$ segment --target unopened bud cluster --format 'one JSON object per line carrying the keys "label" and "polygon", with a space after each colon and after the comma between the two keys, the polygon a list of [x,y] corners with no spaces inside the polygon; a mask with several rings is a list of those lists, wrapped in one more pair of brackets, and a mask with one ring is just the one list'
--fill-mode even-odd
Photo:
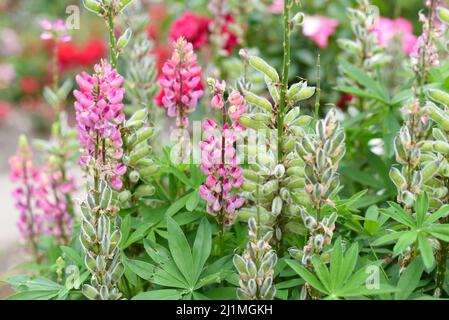
{"label": "unopened bud cluster", "polygon": [[277,257],[276,253],[269,244],[273,234],[271,230],[262,237],[259,237],[259,230],[255,219],[251,218],[248,223],[249,235],[249,241],[245,250],[242,256],[238,255],[234,255],[233,263],[239,274],[240,278],[239,282],[240,288],[237,289],[237,295],[240,300],[270,300],[274,298],[276,291],[273,281],[274,268],[277,262]]}
{"label": "unopened bud cluster", "polygon": [[306,208],[306,206],[301,207],[301,217],[305,226],[309,232],[308,242],[302,251],[294,248],[290,249],[292,256],[296,258],[300,258],[303,264],[307,264],[313,253],[320,253],[324,247],[331,243],[337,217],[337,213],[333,211],[330,215],[323,217],[327,207],[332,208],[336,206],[331,199],[338,191],[340,185],[338,171],[338,166],[345,153],[345,133],[336,119],[335,110],[331,110],[324,119],[317,122],[315,132],[303,136],[297,147],[297,151],[299,155],[303,160],[305,164],[304,170],[305,182],[304,188],[308,202],[312,210]]}
{"label": "unopened bud cluster", "polygon": [[[377,35],[374,31],[379,15],[379,9],[375,6],[371,5],[368,0],[358,0],[359,7],[357,9],[353,8],[348,8],[347,13],[350,21],[354,39],[346,39],[342,38],[338,40],[338,44],[344,52],[346,58],[350,63],[364,71],[372,77],[376,78],[376,70],[389,62],[391,58],[380,45],[378,39]],[[344,86],[359,86],[341,71],[341,75],[338,80],[339,85]]]}
{"label": "unopened bud cluster", "polygon": [[121,294],[117,286],[120,279],[124,271],[124,267],[120,260],[119,244],[121,239],[121,233],[119,227],[119,219],[117,216],[118,208],[118,204],[114,197],[113,191],[103,179],[99,184],[99,194],[94,190],[90,191],[86,201],[81,205],[82,219],[80,239],[85,255],[85,264],[91,274],[91,283],[83,286],[83,294],[88,298],[92,300],[117,300],[121,298]]}
{"label": "unopened bud cluster", "polygon": [[148,110],[145,108],[135,112],[124,124],[122,131],[124,134],[124,142],[123,146],[124,152],[123,161],[128,169],[124,177],[125,185],[125,190],[120,193],[118,199],[123,207],[129,206],[141,200],[146,200],[155,193],[155,188],[150,183],[152,177],[161,167],[151,158],[152,150],[150,142],[154,132],[154,128],[148,124],[148,119],[149,115]]}
{"label": "unopened bud cluster", "polygon": [[255,155],[255,159],[249,159],[249,168],[244,172],[245,182],[242,187],[246,192],[245,198],[258,204],[241,210],[242,217],[247,216],[255,216],[258,209],[263,221],[274,227],[275,235],[275,241],[281,241],[283,229],[274,222],[282,216],[294,216],[299,214],[299,206],[291,199],[296,198],[304,198],[303,189],[305,185],[304,174],[304,161],[298,156],[295,146],[304,134],[304,129],[313,119],[309,116],[300,114],[299,103],[312,97],[315,92],[315,87],[308,86],[307,81],[300,81],[291,85],[286,94],[286,112],[283,116],[283,142],[282,159],[278,159],[278,152],[276,142],[278,138],[277,133],[278,109],[280,100],[279,77],[277,71],[261,58],[256,56],[247,56],[250,65],[264,75],[266,86],[271,97],[271,101],[265,97],[257,95],[249,91],[244,91],[245,99],[252,109],[252,112],[241,117],[238,121],[248,129],[248,137],[255,137],[256,141],[248,141],[248,155]]}

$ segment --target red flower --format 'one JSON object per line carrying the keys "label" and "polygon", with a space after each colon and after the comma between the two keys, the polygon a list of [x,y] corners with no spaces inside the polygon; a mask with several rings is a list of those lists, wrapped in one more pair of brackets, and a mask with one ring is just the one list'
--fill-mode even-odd
{"label": "red flower", "polygon": [[0,120],[1,120],[5,119],[10,112],[11,110],[10,105],[6,102],[0,101]]}
{"label": "red flower", "polygon": [[209,26],[210,18],[203,16],[198,15],[191,12],[185,12],[182,16],[177,19],[173,24],[170,31],[170,39],[175,42],[178,38],[183,37],[189,42],[192,43],[194,50],[198,49],[202,46],[208,42]]}
{"label": "red flower", "polygon": [[72,42],[63,43],[58,45],[58,57],[59,63],[62,69],[67,69],[76,67],[80,66],[85,67],[89,67],[95,64],[99,60],[103,57],[106,51],[106,47],[102,40],[94,39],[88,42],[82,46],[78,46]]}
{"label": "red flower", "polygon": [[155,46],[153,50],[152,49],[152,53],[156,58],[156,67],[158,71],[158,74],[160,74],[163,66],[165,62],[166,61],[171,57],[173,49],[172,46],[164,44],[160,44],[162,45]]}
{"label": "red flower", "polygon": [[229,29],[229,25],[232,25],[235,21],[233,17],[229,12],[225,17],[225,22],[222,27],[222,32],[226,37],[226,42],[224,47],[225,51],[229,54],[232,52],[233,48],[239,45],[239,39],[237,35]]}
{"label": "red flower", "polygon": [[163,23],[167,16],[167,11],[164,5],[156,5],[155,6],[151,6],[148,13],[150,18],[150,20],[149,18],[150,23],[147,28],[147,33],[150,39],[155,40],[157,40],[160,32],[162,23]]}
{"label": "red flower", "polygon": [[337,105],[340,109],[345,110],[350,102],[352,101],[353,97],[351,94],[342,94],[337,104]]}
{"label": "red flower", "polygon": [[27,94],[31,94],[36,92],[39,88],[39,83],[34,76],[25,76],[21,79],[20,83],[20,87],[23,92]]}

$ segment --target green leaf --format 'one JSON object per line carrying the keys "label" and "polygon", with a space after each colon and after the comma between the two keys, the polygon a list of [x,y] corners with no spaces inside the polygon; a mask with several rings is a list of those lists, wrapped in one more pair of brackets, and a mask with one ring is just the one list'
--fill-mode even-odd
{"label": "green leaf", "polygon": [[398,231],[400,232],[387,233],[389,234],[384,235],[377,239],[371,244],[374,246],[379,246],[395,241],[401,237],[407,231]]}
{"label": "green leaf", "polygon": [[203,218],[199,226],[193,247],[193,252],[194,276],[194,284],[197,281],[210,254],[212,245],[212,236],[210,224],[206,218]]}
{"label": "green leaf", "polygon": [[409,213],[408,213],[401,207],[397,204],[392,202],[389,202],[390,208],[382,210],[381,211],[383,214],[402,224],[411,228],[412,228],[416,227],[415,222],[412,218]]}
{"label": "green leaf", "polygon": [[84,262],[82,258],[79,253],[74,250],[73,248],[65,246],[62,246],[60,247],[62,251],[72,262],[76,263],[76,265],[80,266],[84,266]]}
{"label": "green leaf", "polygon": [[333,289],[339,286],[344,278],[344,272],[346,272],[346,270],[342,270],[343,264],[343,256],[341,242],[341,238],[339,237],[336,241],[332,250],[330,258],[330,275],[331,289]]}
{"label": "green leaf", "polygon": [[195,191],[191,193],[189,198],[186,204],[186,209],[191,212],[194,210],[195,210],[199,203],[200,199],[199,193],[196,189]]}
{"label": "green leaf", "polygon": [[427,213],[429,205],[429,200],[426,192],[423,192],[418,195],[414,208],[416,213],[416,218],[418,226],[422,226],[423,223]]}
{"label": "green leaf", "polygon": [[326,290],[318,279],[309,271],[297,261],[291,260],[286,260],[286,263],[303,279],[313,287],[323,293],[328,294],[328,290]]}
{"label": "green leaf", "polygon": [[421,260],[415,258],[408,266],[405,271],[403,271],[397,285],[398,290],[395,294],[395,300],[405,300],[408,298],[418,285],[421,278],[422,273],[424,269]]}
{"label": "green leaf", "polygon": [[330,275],[329,271],[321,259],[318,255],[314,255],[311,260],[312,263],[316,274],[321,282],[327,290],[329,292],[331,292],[331,282]]}
{"label": "green leaf", "polygon": [[[186,204],[190,197],[192,193],[190,193],[182,197],[173,203],[167,210],[165,214],[167,217],[171,217],[182,209]],[[197,193],[197,191],[194,191],[194,193]]]}
{"label": "green leaf", "polygon": [[444,241],[449,242],[449,224],[437,224],[427,227],[425,230],[431,234],[435,237],[439,239]]}
{"label": "green leaf", "polygon": [[131,234],[126,242],[121,242],[123,245],[120,246],[122,250],[127,248],[128,247],[132,244],[143,239],[146,236],[147,232],[154,224],[153,222],[148,222],[142,224]]}
{"label": "green leaf", "polygon": [[49,300],[57,296],[59,291],[31,290],[33,291],[26,291],[17,293],[10,296],[5,299],[7,300]]}
{"label": "green leaf", "polygon": [[355,242],[346,252],[343,259],[343,263],[341,269],[339,270],[343,270],[343,277],[341,280],[340,284],[344,284],[349,278],[353,272],[356,266],[358,258],[359,252],[359,247],[357,242]]}
{"label": "green leaf", "polygon": [[123,243],[127,242],[129,235],[131,231],[131,215],[126,215],[122,220],[121,227],[120,227],[122,235],[122,243]]}
{"label": "green leaf", "polygon": [[143,279],[150,281],[151,281],[153,274],[154,269],[154,265],[150,264],[150,263],[139,260],[134,260],[125,258],[124,260],[129,269]]}
{"label": "green leaf", "polygon": [[430,269],[434,265],[435,259],[434,257],[432,248],[429,240],[420,232],[418,235],[418,242],[419,248],[424,265],[426,269]]}
{"label": "green leaf", "polygon": [[449,213],[449,205],[444,205],[425,219],[424,224],[429,224],[433,223],[442,218],[447,216]]}
{"label": "green leaf", "polygon": [[143,292],[133,297],[132,300],[179,300],[182,298],[182,294],[179,290],[171,289],[162,289],[160,290],[156,290],[145,292]]}
{"label": "green leaf", "polygon": [[169,246],[173,259],[181,272],[184,276],[188,283],[192,286],[194,285],[194,266],[192,254],[191,249],[187,240],[182,230],[179,226],[173,219],[168,216],[167,219],[167,229],[169,234],[168,241]]}
{"label": "green leaf", "polygon": [[405,251],[407,247],[408,247],[414,243],[417,237],[418,233],[415,231],[409,231],[404,233],[403,233],[397,242],[393,249],[393,255],[396,256]]}

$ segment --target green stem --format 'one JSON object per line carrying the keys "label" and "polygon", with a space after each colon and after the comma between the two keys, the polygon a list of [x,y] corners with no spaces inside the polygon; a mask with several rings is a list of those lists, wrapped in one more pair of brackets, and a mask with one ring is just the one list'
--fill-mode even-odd
{"label": "green stem", "polygon": [[316,120],[319,120],[320,99],[321,95],[321,81],[320,66],[321,68],[320,61],[320,54],[317,55],[316,72],[316,92],[315,111],[315,116]]}
{"label": "green stem", "polygon": [[441,296],[443,289],[446,271],[446,267],[448,255],[448,243],[444,241],[440,240],[440,246],[441,246],[440,250],[438,254],[437,270],[436,277],[436,288],[435,292],[437,296]]}
{"label": "green stem", "polygon": [[111,58],[111,65],[114,70],[117,66],[117,60],[118,56],[117,52],[116,43],[114,20],[112,14],[113,13],[109,13],[108,18],[109,38],[109,42]]}
{"label": "green stem", "polygon": [[291,6],[290,4],[291,0],[284,0],[284,12],[283,19],[284,23],[283,58],[283,62],[282,81],[278,114],[277,115],[278,143],[278,162],[281,163],[283,162],[283,144],[284,122],[284,116],[286,105],[286,96],[288,88],[289,69],[290,63],[290,20],[289,22],[290,14],[290,10]]}

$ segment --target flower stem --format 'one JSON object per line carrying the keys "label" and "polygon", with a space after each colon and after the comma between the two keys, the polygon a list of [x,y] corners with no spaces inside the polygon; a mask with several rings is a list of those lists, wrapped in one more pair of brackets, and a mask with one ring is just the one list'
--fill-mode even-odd
{"label": "flower stem", "polygon": [[277,115],[278,143],[278,162],[281,163],[283,162],[283,141],[284,121],[284,117],[286,105],[286,95],[288,88],[289,69],[290,63],[290,23],[289,19],[290,17],[291,1],[287,0],[284,3],[284,12],[283,19],[284,23],[283,58],[283,63],[282,80],[280,97],[278,114]]}
{"label": "flower stem", "polygon": [[114,20],[112,14],[113,13],[109,13],[108,18],[109,39],[110,52],[111,56],[111,65],[114,70],[117,66],[117,60],[118,56],[117,53],[116,42]]}
{"label": "flower stem", "polygon": [[321,90],[321,81],[320,66],[321,68],[320,61],[320,55],[319,52],[317,56],[316,69],[316,91],[315,110],[315,119],[318,120],[319,120],[320,116],[319,115],[320,104]]}

